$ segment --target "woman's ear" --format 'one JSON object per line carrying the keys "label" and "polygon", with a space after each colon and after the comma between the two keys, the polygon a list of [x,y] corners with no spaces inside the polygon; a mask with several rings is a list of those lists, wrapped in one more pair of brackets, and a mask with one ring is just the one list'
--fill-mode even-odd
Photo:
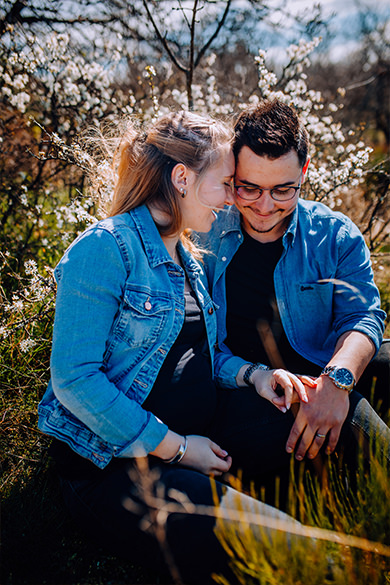
{"label": "woman's ear", "polygon": [[172,168],[171,178],[173,186],[179,191],[184,188],[186,188],[187,182],[187,167],[182,163],[178,163]]}

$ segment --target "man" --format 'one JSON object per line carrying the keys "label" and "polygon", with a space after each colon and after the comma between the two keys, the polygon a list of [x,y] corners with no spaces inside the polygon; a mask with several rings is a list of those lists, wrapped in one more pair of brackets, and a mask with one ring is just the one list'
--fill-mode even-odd
{"label": "man", "polygon": [[[284,449],[298,460],[315,458],[322,446],[327,453],[334,452],[346,419],[351,422],[352,413],[361,398],[354,389],[366,368],[381,346],[385,314],[380,308],[380,296],[374,283],[369,253],[361,233],[348,218],[319,203],[300,199],[300,190],[309,165],[307,132],[293,110],[277,100],[264,102],[240,115],[236,124],[235,155],[236,159],[235,206],[218,216],[210,233],[200,239],[211,252],[205,259],[219,322],[219,345],[243,359],[235,362],[222,355],[216,376],[221,385],[244,389],[245,384],[258,386],[265,365],[285,368],[297,374],[310,374],[316,378],[316,388],[306,386],[309,402],[301,402],[295,419],[286,418],[281,422],[279,411],[272,414],[268,406],[262,403],[263,419],[257,418],[258,428],[265,417],[274,438],[269,449],[269,466],[276,468],[282,454],[274,444],[288,434]],[[238,410],[243,403],[242,421],[257,408],[252,395],[248,409],[244,399],[234,392],[226,409],[226,417],[234,425],[240,415]],[[234,457],[235,443],[223,432],[219,439]],[[387,377],[383,399],[388,407],[389,381]],[[387,373],[389,363],[387,346]]]}

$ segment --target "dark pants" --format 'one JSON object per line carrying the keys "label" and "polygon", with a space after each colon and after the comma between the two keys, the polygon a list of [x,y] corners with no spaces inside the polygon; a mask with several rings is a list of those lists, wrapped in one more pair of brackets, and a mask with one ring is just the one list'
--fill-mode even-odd
{"label": "dark pants", "polygon": [[378,353],[368,366],[359,381],[356,387],[357,391],[367,398],[380,415],[387,421],[389,420],[390,398],[390,338],[383,341]]}
{"label": "dark pants", "polygon": [[[236,506],[246,505],[264,514],[263,504],[217,481],[214,494],[209,478],[190,469],[164,464],[155,458],[150,457],[141,461],[150,465],[142,483],[135,460],[115,460],[104,470],[93,469],[84,474],[82,467],[68,477],[63,473],[62,484],[65,498],[72,513],[84,530],[101,545],[120,556],[161,573],[173,568],[172,575],[177,570],[184,583],[205,585],[213,583],[211,572],[223,574],[231,585],[237,582],[229,567],[229,559],[214,532],[215,520],[212,516],[174,511],[164,516],[165,505],[176,501],[175,491],[181,493],[182,509],[190,510],[188,503],[226,508],[227,502]],[[291,412],[283,414],[269,402],[259,397],[253,388],[234,391],[221,390],[217,415],[209,435],[233,456],[233,473],[243,472],[244,482],[252,480],[259,486],[281,477],[283,487],[290,471],[291,456],[286,453],[285,446],[293,421]],[[382,422],[366,400],[355,391],[351,396],[351,407],[343,430],[340,446],[352,461],[357,451],[356,435],[368,439],[373,432],[384,441],[388,459],[390,460],[390,429]],[[278,514],[275,509],[264,507],[267,513]],[[155,501],[154,496],[161,497],[160,503]]]}
{"label": "dark pants", "polygon": [[[155,465],[150,457],[149,479],[155,476],[148,494],[139,485],[142,480],[134,460],[117,460],[94,479],[73,480],[62,477],[61,482],[66,502],[72,514],[87,536],[116,556],[129,560],[159,575],[168,583],[172,583],[172,577],[178,571],[184,583],[215,583],[210,576],[213,570],[222,573],[234,584],[233,576],[228,568],[225,554],[213,530],[216,521],[211,517],[175,513],[168,515],[166,524],[159,525],[154,511],[153,497],[160,496],[166,501],[173,501],[169,494],[171,489],[179,490],[193,503],[213,506],[213,496],[209,478],[194,471],[167,465]],[[217,493],[220,498],[224,486],[217,484]]]}
{"label": "dark pants", "polygon": [[[248,530],[248,523],[229,518],[231,511],[239,509],[262,518],[266,517],[284,522],[288,531],[289,523],[296,524],[289,516],[219,482],[213,482],[205,475],[183,467],[166,465],[149,456],[141,461],[148,464],[148,472],[140,471],[135,460],[116,460],[93,478],[76,479],[61,477],[61,483],[66,502],[72,514],[89,538],[112,553],[156,573],[166,584],[172,582],[201,585],[216,585],[211,573],[222,574],[230,585],[239,584],[229,565],[230,560],[215,532],[217,522],[216,517],[203,512],[199,507],[206,507],[206,511],[216,509],[227,514],[227,521],[238,532]],[[266,530],[267,538],[271,538],[275,531]],[[257,531],[256,524],[252,524],[249,529]],[[171,505],[175,506],[174,510],[167,509]],[[197,505],[197,510],[193,510],[193,504]]]}

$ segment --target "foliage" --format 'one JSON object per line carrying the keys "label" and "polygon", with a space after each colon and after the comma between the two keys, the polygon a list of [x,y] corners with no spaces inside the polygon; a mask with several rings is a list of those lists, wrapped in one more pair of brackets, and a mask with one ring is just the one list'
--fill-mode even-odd
{"label": "foliage", "polygon": [[[260,518],[259,525],[248,524],[244,532],[222,518],[217,521],[216,534],[231,557],[231,563],[238,580],[242,585],[296,585],[309,583],[313,585],[342,585],[346,584],[363,585],[369,584],[382,585],[390,574],[390,506],[389,493],[390,468],[382,454],[378,452],[375,456],[372,452],[368,468],[360,460],[356,483],[338,470],[337,462],[328,460],[323,477],[315,477],[307,471],[291,482],[290,497],[290,513],[304,524],[298,526],[296,533],[286,532],[286,526],[271,534],[266,530]],[[215,579],[221,585],[228,585],[222,576]]]}

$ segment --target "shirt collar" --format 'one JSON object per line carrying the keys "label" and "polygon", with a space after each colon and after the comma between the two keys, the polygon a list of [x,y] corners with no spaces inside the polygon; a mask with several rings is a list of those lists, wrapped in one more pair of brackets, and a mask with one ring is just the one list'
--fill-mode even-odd
{"label": "shirt collar", "polygon": [[[241,219],[241,215],[235,205],[234,205],[225,211],[219,213],[225,213],[223,228],[219,235],[222,238],[227,234],[235,231],[242,234]],[[283,237],[283,242],[285,246],[293,243],[295,239],[298,221],[298,208],[300,204],[300,200],[298,200],[298,204],[292,213],[291,216],[290,222]]]}
{"label": "shirt collar", "polygon": [[289,245],[293,245],[296,235],[298,220],[298,209],[300,205],[300,201],[298,198],[298,203],[290,217],[290,221],[288,226],[283,237],[283,243],[286,248]]}
{"label": "shirt collar", "polygon": [[[233,205],[226,211],[227,215],[224,224],[224,228],[220,234],[220,238],[231,232],[236,231],[242,234],[241,219],[241,215],[237,208]],[[296,235],[298,220],[300,201],[298,199],[298,203],[291,215],[289,224],[283,236],[283,242],[284,246],[293,245]]]}

